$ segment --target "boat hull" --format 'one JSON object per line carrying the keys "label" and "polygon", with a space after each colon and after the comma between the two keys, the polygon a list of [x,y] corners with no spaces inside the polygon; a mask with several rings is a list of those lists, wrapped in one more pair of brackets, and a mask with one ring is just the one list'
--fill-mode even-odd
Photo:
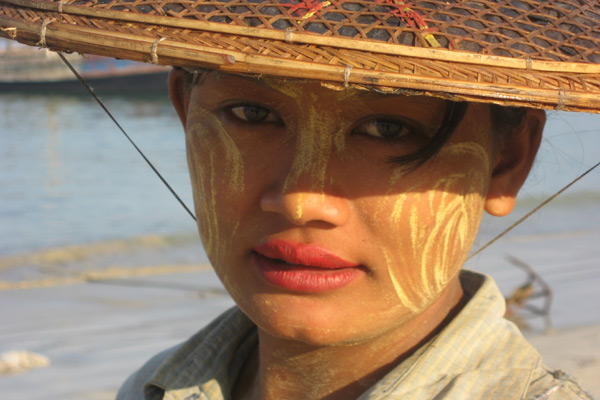
{"label": "boat hull", "polygon": [[[167,94],[168,84],[168,70],[162,70],[153,72],[128,75],[122,75],[106,77],[88,77],[84,78],[86,82],[91,87],[99,94],[121,94],[132,95],[153,93],[158,94]],[[42,93],[75,94],[87,93],[87,91],[80,81],[71,79],[53,81],[38,81],[0,82],[0,93]]]}

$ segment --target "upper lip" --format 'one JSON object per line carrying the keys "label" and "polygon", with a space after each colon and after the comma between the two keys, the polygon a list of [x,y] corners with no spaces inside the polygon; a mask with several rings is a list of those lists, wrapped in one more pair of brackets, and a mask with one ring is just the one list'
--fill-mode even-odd
{"label": "upper lip", "polygon": [[264,243],[258,244],[252,248],[257,253],[268,258],[281,260],[290,264],[329,269],[336,269],[358,267],[359,264],[345,260],[328,250],[314,245],[299,243],[279,239],[277,240],[270,240]]}

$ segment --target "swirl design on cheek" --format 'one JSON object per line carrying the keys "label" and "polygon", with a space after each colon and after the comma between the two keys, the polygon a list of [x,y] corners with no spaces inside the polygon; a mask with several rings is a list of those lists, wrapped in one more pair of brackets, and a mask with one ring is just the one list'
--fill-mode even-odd
{"label": "swirl design on cheek", "polygon": [[439,158],[461,158],[447,161],[452,164],[465,163],[471,166],[464,169],[468,172],[449,175],[437,181],[428,195],[430,217],[433,217],[435,222],[432,229],[427,232],[421,231],[419,236],[427,237],[420,250],[422,254],[422,279],[427,285],[424,289],[427,296],[433,296],[444,288],[452,277],[456,274],[464,262],[477,232],[482,213],[485,193],[487,186],[487,176],[489,168],[489,158],[485,148],[473,141],[448,145],[439,152]]}
{"label": "swirl design on cheek", "polygon": [[218,150],[224,158],[225,162],[223,174],[227,177],[228,189],[234,194],[239,194],[244,192],[244,182],[245,168],[242,156],[233,139],[217,117],[209,111],[198,107],[192,111],[194,121],[202,121],[193,125],[191,129],[199,134],[211,139],[215,137],[216,141],[212,145],[216,146]]}
{"label": "swirl design on cheek", "polygon": [[408,247],[406,242],[407,236],[400,231],[396,234],[399,240],[396,246],[399,250],[394,254],[398,259],[393,262],[388,250],[383,249],[391,281],[402,304],[413,311],[421,309],[434,300],[456,274],[464,262],[477,232],[482,212],[489,168],[489,157],[484,147],[476,143],[467,142],[448,145],[436,156],[448,165],[466,165],[463,169],[453,174],[440,176],[427,190],[423,181],[407,188],[399,195],[385,197],[394,199],[390,217],[392,224],[399,227],[406,226],[407,220],[410,233]]}
{"label": "swirl design on cheek", "polygon": [[387,270],[391,281],[400,304],[404,306],[414,313],[419,312],[419,307],[410,300],[410,299],[396,275],[396,266],[390,255],[390,251],[383,246],[382,250],[387,266]]}
{"label": "swirl design on cheek", "polygon": [[[210,259],[215,253],[215,243],[218,242],[218,225],[216,209],[216,192],[211,190],[214,186],[214,162],[215,156],[214,151],[210,150],[210,146],[205,143],[197,137],[190,140],[188,136],[188,167],[193,184],[192,183],[194,201],[196,210],[197,224],[207,255]],[[207,151],[200,155],[196,152],[201,145]],[[191,134],[197,133],[191,129]],[[193,145],[194,150],[190,150]]]}
{"label": "swirl design on cheek", "polygon": [[[245,187],[244,182],[245,168],[242,156],[234,141],[216,116],[201,107],[195,107],[191,113],[188,121],[194,121],[186,130],[188,153],[188,162],[191,176],[193,180],[194,198],[198,220],[198,225],[205,247],[208,256],[212,259],[217,259],[219,255],[219,249],[228,246],[222,238],[231,236],[234,232],[229,235],[221,236],[217,205],[217,196],[223,191],[222,196],[239,195],[244,192]],[[224,179],[217,179],[217,175],[225,178],[226,185],[222,187],[216,184]],[[216,166],[216,159],[224,161],[223,165]]]}
{"label": "swirl design on cheek", "polygon": [[466,175],[458,175],[444,182],[440,182],[441,187],[437,189],[432,201],[439,201],[436,221],[434,227],[430,232],[423,248],[423,267],[422,272],[424,281],[429,283],[426,293],[431,296],[443,289],[457,271],[456,266],[462,266],[477,231],[483,205],[482,197],[478,190],[480,185],[472,184],[464,193],[452,195],[446,191],[456,186],[461,182],[480,182],[479,177],[480,173]]}
{"label": "swirl design on cheek", "polygon": [[[384,196],[382,196],[379,206],[376,209],[374,215],[374,220],[378,220],[380,212],[385,209],[389,198],[391,197],[391,193],[396,189],[395,185],[399,179],[405,175],[409,171],[407,166],[398,166],[393,169],[391,177],[389,181],[388,188]],[[405,193],[397,195],[397,199],[394,204],[391,214],[391,219],[396,223],[398,223],[406,197]],[[416,184],[406,189],[405,192],[410,192],[416,190],[421,184]]]}

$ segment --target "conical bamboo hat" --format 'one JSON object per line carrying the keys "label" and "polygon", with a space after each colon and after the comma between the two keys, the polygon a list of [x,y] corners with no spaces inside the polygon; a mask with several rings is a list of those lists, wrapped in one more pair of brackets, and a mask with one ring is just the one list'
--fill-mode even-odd
{"label": "conical bamboo hat", "polygon": [[598,1],[578,0],[541,1],[533,0],[438,0],[416,1],[382,0],[100,0],[0,0],[0,34],[27,44],[48,47],[55,50],[95,54],[168,65],[214,69],[235,73],[314,79],[341,86],[353,86],[378,91],[423,94],[459,100],[487,102],[506,105],[591,112],[600,112],[600,5]]}

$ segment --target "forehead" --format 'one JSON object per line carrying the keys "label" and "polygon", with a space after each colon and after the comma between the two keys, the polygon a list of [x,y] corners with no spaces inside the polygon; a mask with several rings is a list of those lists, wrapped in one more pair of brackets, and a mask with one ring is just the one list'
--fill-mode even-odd
{"label": "forehead", "polygon": [[443,109],[449,101],[425,96],[385,93],[353,87],[334,86],[313,80],[291,79],[272,77],[256,77],[223,73],[212,71],[206,71],[194,88],[202,92],[202,89],[211,90],[213,94],[236,97],[253,96],[276,96],[275,99],[280,100],[293,99],[299,101],[314,103],[329,102],[336,102],[340,105],[361,104],[366,104],[370,103],[375,105],[393,102],[398,107],[404,106],[411,109],[420,108]]}

